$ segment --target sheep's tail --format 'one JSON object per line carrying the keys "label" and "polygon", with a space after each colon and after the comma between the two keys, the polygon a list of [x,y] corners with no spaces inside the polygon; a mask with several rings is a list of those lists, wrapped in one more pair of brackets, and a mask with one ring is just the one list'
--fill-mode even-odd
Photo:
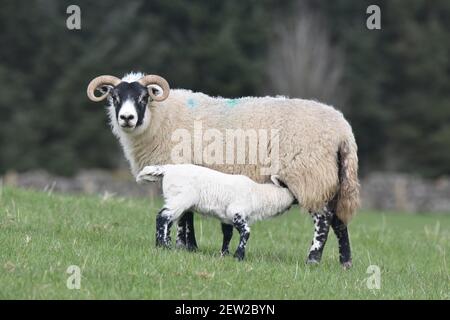
{"label": "sheep's tail", "polygon": [[165,167],[163,166],[146,166],[139,172],[136,178],[136,182],[141,183],[143,183],[147,181],[153,182],[158,181],[162,179],[165,173]]}
{"label": "sheep's tail", "polygon": [[357,145],[353,137],[352,138],[341,143],[339,147],[338,155],[339,179],[340,187],[337,195],[336,210],[337,216],[346,224],[348,224],[352,218],[360,204],[359,194],[358,167]]}

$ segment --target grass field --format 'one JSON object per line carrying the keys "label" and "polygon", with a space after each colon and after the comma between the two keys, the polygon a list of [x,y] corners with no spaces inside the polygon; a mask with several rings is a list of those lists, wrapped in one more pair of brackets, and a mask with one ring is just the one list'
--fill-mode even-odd
{"label": "grass field", "polygon": [[[1,191],[0,210],[0,298],[7,299],[119,299],[329,299],[423,299],[450,299],[449,259],[450,245],[450,215],[414,215],[387,213],[361,212],[353,221],[350,227],[354,266],[350,271],[343,271],[339,265],[336,240],[332,232],[325,250],[322,263],[315,267],[304,266],[304,262],[312,234],[312,220],[296,208],[281,217],[253,225],[245,262],[237,262],[231,257],[221,258],[218,253],[221,243],[220,222],[195,215],[199,252],[193,253],[177,250],[155,249],[154,244],[155,215],[160,203],[145,200],[59,195],[4,187]],[[381,271],[381,289],[369,290],[365,282],[369,276],[366,272],[369,265],[378,265]],[[70,274],[65,272],[71,264],[81,268],[81,289],[67,289],[66,282]],[[236,231],[231,245],[237,246]]]}

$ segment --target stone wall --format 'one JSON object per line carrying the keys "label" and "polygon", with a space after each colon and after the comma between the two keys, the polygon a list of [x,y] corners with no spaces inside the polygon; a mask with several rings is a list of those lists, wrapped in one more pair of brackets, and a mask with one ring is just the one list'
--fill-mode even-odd
{"label": "stone wall", "polygon": [[443,212],[450,213],[450,177],[444,177],[433,180],[429,180],[410,175],[394,173],[380,173],[373,173],[361,180],[363,206],[366,208],[382,210],[390,210],[410,212]]}
{"label": "stone wall", "polygon": [[160,195],[159,184],[154,184],[138,185],[128,171],[120,171],[112,172],[100,170],[82,170],[75,176],[70,178],[51,175],[44,171],[38,170],[19,174],[12,172],[5,175],[2,180],[5,185],[49,191],[49,192],[94,194],[127,197],[142,197],[146,196],[155,197]]}
{"label": "stone wall", "polygon": [[[363,208],[390,211],[419,212],[429,212],[450,213],[450,177],[445,177],[434,180],[428,180],[414,176],[395,173],[377,172],[361,179]],[[42,171],[34,171],[26,173],[8,173],[2,178],[3,184],[26,188],[30,188],[54,192],[95,194],[112,196],[141,197],[147,196],[154,197],[161,195],[158,184],[137,185],[128,171],[111,172],[99,170],[84,170],[74,177],[70,178],[54,176]]]}

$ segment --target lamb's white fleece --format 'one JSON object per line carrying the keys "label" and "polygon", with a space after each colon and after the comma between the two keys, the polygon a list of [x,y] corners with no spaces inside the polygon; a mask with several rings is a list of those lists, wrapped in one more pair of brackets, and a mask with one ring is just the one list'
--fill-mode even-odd
{"label": "lamb's white fleece", "polygon": [[225,224],[232,224],[234,218],[237,214],[250,225],[256,221],[268,218],[282,213],[289,209],[295,199],[292,193],[286,188],[280,186],[277,177],[273,175],[272,180],[275,184],[270,183],[260,184],[243,175],[235,175],[222,173],[208,168],[190,164],[147,166],[137,175],[137,182],[162,180],[162,187],[165,200],[165,207],[170,213],[172,221],[178,219],[186,210],[193,209],[203,214],[217,217]]}

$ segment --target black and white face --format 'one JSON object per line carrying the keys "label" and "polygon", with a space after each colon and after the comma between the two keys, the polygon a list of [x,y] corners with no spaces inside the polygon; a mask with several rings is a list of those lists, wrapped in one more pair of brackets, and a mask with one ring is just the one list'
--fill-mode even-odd
{"label": "black and white face", "polygon": [[123,81],[115,87],[111,86],[104,86],[99,89],[103,92],[108,91],[108,99],[110,107],[114,108],[115,119],[111,121],[115,120],[120,130],[126,133],[134,133],[142,131],[149,126],[150,118],[150,110],[148,110],[148,104],[150,97],[148,89],[157,95],[159,93],[159,87],[153,85],[148,88],[137,82],[127,82]]}
{"label": "black and white face", "polygon": [[114,107],[115,111],[115,116],[117,123],[122,130],[126,132],[132,132],[143,124],[147,110],[147,104],[149,100],[149,96],[148,89],[137,82],[122,82],[115,87],[110,89],[110,93],[108,97],[110,105]]}
{"label": "black and white face", "polygon": [[[126,134],[139,135],[144,132],[150,125],[151,115],[150,106],[152,101],[161,102],[167,99],[170,91],[170,87],[167,81],[163,78],[157,75],[146,75],[132,72],[126,75],[122,79],[109,75],[101,75],[91,80],[87,88],[87,95],[90,100],[96,102],[100,102],[107,98],[109,103],[108,113],[114,134],[120,137],[122,133]],[[95,93],[96,89],[102,93],[99,97]]]}

